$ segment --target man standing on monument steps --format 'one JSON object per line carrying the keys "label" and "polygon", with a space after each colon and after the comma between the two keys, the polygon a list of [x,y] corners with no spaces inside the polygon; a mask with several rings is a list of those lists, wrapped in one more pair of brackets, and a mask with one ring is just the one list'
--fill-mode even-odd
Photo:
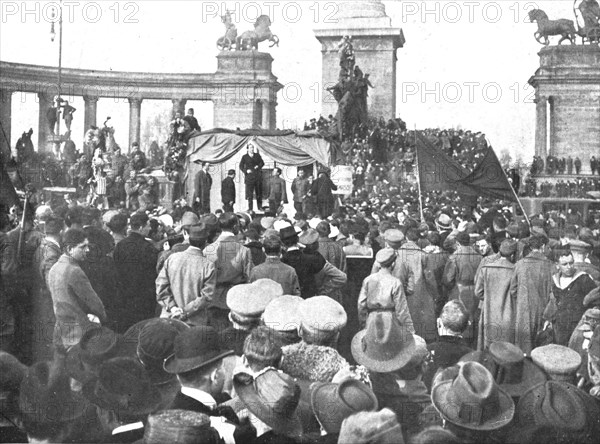
{"label": "man standing on monument steps", "polygon": [[253,210],[253,202],[254,194],[256,194],[257,207],[260,209],[262,202],[261,187],[262,189],[262,169],[264,166],[264,162],[259,153],[255,149],[253,144],[249,143],[247,147],[247,153],[242,158],[240,162],[240,169],[245,175],[245,180],[246,198],[248,201],[248,207],[249,211]]}

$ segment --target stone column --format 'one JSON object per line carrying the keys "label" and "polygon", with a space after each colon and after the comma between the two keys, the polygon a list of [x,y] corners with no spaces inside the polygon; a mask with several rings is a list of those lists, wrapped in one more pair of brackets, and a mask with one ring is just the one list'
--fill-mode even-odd
{"label": "stone column", "polygon": [[263,100],[262,103],[262,128],[265,129],[276,129],[271,126],[271,105],[269,101]]}
{"label": "stone column", "polygon": [[185,116],[185,108],[187,101],[187,99],[179,98],[174,98],[176,99],[172,99],[173,109],[172,114],[172,118],[174,118],[176,112],[180,112],[182,117]]}
{"label": "stone column", "polygon": [[138,142],[138,144],[140,140],[141,128],[141,108],[142,98],[128,98],[130,104],[129,111],[129,142],[128,153],[133,142]]}
{"label": "stone column", "polygon": [[1,158],[8,160],[11,155],[11,125],[12,103],[12,96],[13,92],[11,89],[0,89],[0,122],[2,126],[3,134],[0,134],[0,148]]}
{"label": "stone column", "polygon": [[46,93],[38,93],[39,108],[38,127],[38,152],[44,152],[52,150],[52,146],[48,139],[51,134],[48,122],[47,115],[48,109],[53,105],[52,98],[49,98]]}
{"label": "stone column", "polygon": [[536,119],[535,142],[535,155],[542,157],[545,161],[547,154],[547,98],[543,96],[539,96],[535,101],[536,105]]}
{"label": "stone column", "polygon": [[84,112],[84,133],[89,130],[91,126],[97,126],[97,109],[98,97],[84,96],[84,101],[85,105]]}

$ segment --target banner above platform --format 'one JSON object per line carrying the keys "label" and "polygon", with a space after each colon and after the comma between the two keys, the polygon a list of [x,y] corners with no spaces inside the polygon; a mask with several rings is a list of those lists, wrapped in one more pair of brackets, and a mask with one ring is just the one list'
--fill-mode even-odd
{"label": "banner above platform", "polygon": [[225,162],[234,156],[238,151],[246,148],[247,144],[251,142],[257,146],[260,152],[265,154],[277,163],[288,166],[305,166],[317,162],[327,166],[335,165],[335,147],[331,140],[328,140],[316,131],[295,132],[290,130],[247,130],[235,131],[217,128],[213,130],[202,132],[188,140],[187,162],[207,162],[213,164]]}

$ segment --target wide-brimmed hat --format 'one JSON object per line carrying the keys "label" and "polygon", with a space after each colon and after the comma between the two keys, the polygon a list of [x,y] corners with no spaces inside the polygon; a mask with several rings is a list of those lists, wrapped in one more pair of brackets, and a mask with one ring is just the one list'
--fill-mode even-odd
{"label": "wide-brimmed hat", "polygon": [[375,372],[385,373],[395,371],[404,367],[419,356],[424,356],[421,348],[417,347],[414,335],[407,328],[402,326],[393,312],[389,311],[372,312],[367,319],[366,328],[355,335],[352,341],[351,349],[354,359],[360,364]]}
{"label": "wide-brimmed hat", "polygon": [[511,343],[505,342],[497,342],[490,344],[487,351],[476,351],[468,353],[461,358],[460,362],[476,361],[486,367],[493,376],[495,381],[504,390],[513,397],[518,397],[528,389],[533,386],[548,379],[543,371],[539,368],[531,361],[527,359],[521,349]]}
{"label": "wide-brimmed hat", "polygon": [[162,399],[159,391],[153,386],[147,373],[143,366],[137,359],[129,357],[117,357],[104,362],[100,367],[98,377],[83,385],[83,395],[92,403],[104,409],[117,411],[121,414],[137,415],[151,413],[159,407]]}
{"label": "wide-brimmed hat", "polygon": [[37,423],[50,423],[71,421],[82,416],[86,409],[87,404],[84,398],[73,392],[70,387],[69,377],[65,371],[64,358],[58,356],[52,361],[37,362],[27,370],[21,382],[19,396],[19,407],[25,421]]}
{"label": "wide-brimmed hat", "polygon": [[290,225],[285,227],[279,231],[279,235],[281,240],[284,241],[288,239],[291,239],[295,237],[297,238],[298,234],[294,228],[294,227]]}
{"label": "wide-brimmed hat", "polygon": [[311,387],[311,394],[310,398],[313,411],[317,419],[323,428],[327,433],[339,433],[344,419],[356,413],[363,411],[376,411],[378,408],[378,402],[376,397],[372,390],[366,384],[354,379],[348,379],[338,384],[336,383],[314,383]]}
{"label": "wide-brimmed hat", "polygon": [[235,353],[231,350],[227,350],[222,348],[217,332],[214,328],[205,326],[197,326],[185,331],[178,335],[175,341],[175,353],[166,360],[164,364],[164,369],[169,373],[177,374],[186,372],[203,367]]}
{"label": "wide-brimmed hat", "polygon": [[574,382],[577,370],[581,366],[582,359],[579,353],[567,347],[556,344],[551,344],[535,348],[531,353],[531,358],[535,364],[543,370],[548,375],[550,379],[565,382]]}
{"label": "wide-brimmed hat", "polygon": [[584,307],[592,307],[599,306],[600,308],[600,287],[596,287],[596,288],[592,290],[584,297],[583,304]]}
{"label": "wide-brimmed hat", "polygon": [[490,372],[482,365],[477,362],[458,363],[459,368],[455,378],[441,381],[433,387],[431,394],[432,403],[442,418],[460,427],[472,430],[487,431],[498,429],[510,423],[514,415],[515,405],[510,395],[499,388]]}
{"label": "wide-brimmed hat", "polygon": [[300,388],[293,378],[278,370],[268,367],[258,374],[253,376],[245,373],[239,373],[235,375],[233,385],[237,394],[248,409],[252,413],[276,432],[289,436],[298,436],[302,434],[302,426],[296,411],[300,398]]}
{"label": "wide-brimmed hat", "polygon": [[68,375],[79,382],[85,383],[96,376],[99,367],[101,363],[124,352],[123,341],[122,337],[107,327],[98,326],[85,332],[79,342],[68,350],[66,358],[66,370]]}
{"label": "wide-brimmed hat", "polygon": [[145,426],[143,444],[163,444],[167,443],[190,444],[202,443],[205,444],[217,444],[222,442],[219,433],[215,428],[211,427],[210,417],[202,413],[186,410],[165,410],[155,414],[149,415],[147,425]]}
{"label": "wide-brimmed hat", "polygon": [[515,416],[518,434],[529,428],[550,428],[564,432],[571,438],[568,442],[592,443],[597,442],[600,431],[600,408],[596,400],[585,392],[570,384],[564,382],[548,380],[533,387],[524,393],[517,404]]}
{"label": "wide-brimmed hat", "polygon": [[309,229],[304,231],[299,234],[299,242],[302,244],[306,246],[311,245],[317,242],[318,242],[319,236],[318,232],[314,229],[310,228]]}

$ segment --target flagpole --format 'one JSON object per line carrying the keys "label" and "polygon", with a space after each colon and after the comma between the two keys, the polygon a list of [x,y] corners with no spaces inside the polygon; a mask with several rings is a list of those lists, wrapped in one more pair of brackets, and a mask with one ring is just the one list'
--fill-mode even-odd
{"label": "flagpole", "polygon": [[509,184],[512,192],[519,206],[530,229],[531,231],[532,226],[527,214],[526,213],[518,197],[511,181],[509,181],[508,177],[504,169],[500,163],[495,152],[492,147],[488,140],[485,141],[488,142],[488,149],[492,150],[492,152],[498,161],[498,163],[503,174],[506,180]]}
{"label": "flagpole", "polygon": [[424,216],[422,199],[421,188],[421,182],[419,166],[418,153],[417,144],[417,140],[416,125],[414,126],[415,140],[415,158],[417,177],[418,190],[419,200],[419,206],[420,210],[421,222],[424,222]]}

